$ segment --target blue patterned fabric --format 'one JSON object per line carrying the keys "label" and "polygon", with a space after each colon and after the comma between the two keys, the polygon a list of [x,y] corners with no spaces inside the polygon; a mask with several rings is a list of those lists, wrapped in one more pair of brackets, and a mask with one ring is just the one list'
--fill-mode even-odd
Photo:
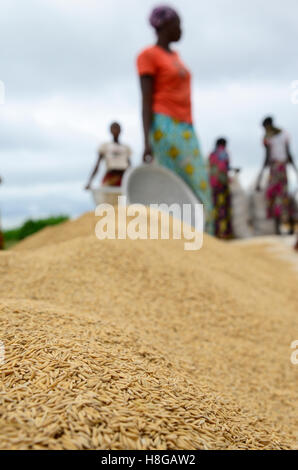
{"label": "blue patterned fabric", "polygon": [[206,231],[213,235],[213,215],[212,198],[209,183],[209,178],[206,165],[200,150],[199,143],[192,124],[181,122],[165,115],[159,114],[154,114],[150,137],[154,156],[157,160],[159,164],[173,171],[183,179],[193,191],[201,203],[204,205],[207,216],[206,225]]}

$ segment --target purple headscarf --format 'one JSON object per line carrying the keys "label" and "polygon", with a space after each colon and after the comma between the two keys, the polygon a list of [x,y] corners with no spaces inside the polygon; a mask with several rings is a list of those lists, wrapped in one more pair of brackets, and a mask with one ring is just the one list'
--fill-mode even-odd
{"label": "purple headscarf", "polygon": [[155,8],[152,12],[149,20],[151,25],[156,29],[157,29],[163,26],[164,24],[173,19],[179,17],[178,13],[172,8],[167,6],[162,6]]}

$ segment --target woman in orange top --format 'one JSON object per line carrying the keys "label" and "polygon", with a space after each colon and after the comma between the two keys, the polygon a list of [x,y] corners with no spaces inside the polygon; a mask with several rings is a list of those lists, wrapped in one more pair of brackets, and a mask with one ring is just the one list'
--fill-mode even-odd
{"label": "woman in orange top", "polygon": [[144,150],[144,161],[150,162],[154,156],[160,164],[176,172],[190,187],[204,206],[207,215],[206,228],[209,233],[213,233],[212,206],[209,179],[205,162],[201,153],[198,140],[193,127],[191,103],[191,74],[180,58],[179,54],[171,49],[171,43],[179,41],[181,37],[181,23],[178,13],[171,8],[162,6],[154,9],[150,17],[150,23],[155,28],[158,40],[155,46],[148,47],[139,54],[137,61],[138,72],[140,76],[143,104]]}

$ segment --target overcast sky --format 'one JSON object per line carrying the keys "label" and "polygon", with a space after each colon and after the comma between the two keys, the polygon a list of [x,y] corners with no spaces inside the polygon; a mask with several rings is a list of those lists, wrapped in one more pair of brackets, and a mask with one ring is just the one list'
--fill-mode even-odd
{"label": "overcast sky", "polygon": [[[12,226],[27,218],[63,213],[77,215],[92,208],[90,195],[82,190],[96,158],[96,150],[101,142],[109,139],[108,126],[111,120],[119,120],[123,126],[123,140],[134,149],[134,164],[141,162],[142,140],[140,113],[140,96],[135,67],[136,54],[144,47],[155,42],[154,33],[148,24],[148,13],[159,2],[148,0],[0,0],[0,32],[1,54],[0,80],[5,84],[5,103],[0,105],[0,173],[5,181],[0,190],[0,206],[4,226]],[[193,73],[193,103],[195,123],[205,156],[209,153],[216,137],[223,135],[229,138],[231,156],[234,164],[243,168],[242,181],[246,186],[251,183],[263,160],[261,119],[268,114],[274,114],[278,125],[287,129],[292,137],[293,153],[298,157],[298,106],[291,102],[291,82],[298,80],[297,51],[297,36],[298,0],[209,0],[205,2],[197,0],[173,0],[168,3],[177,7],[182,16],[184,35],[177,48]]]}

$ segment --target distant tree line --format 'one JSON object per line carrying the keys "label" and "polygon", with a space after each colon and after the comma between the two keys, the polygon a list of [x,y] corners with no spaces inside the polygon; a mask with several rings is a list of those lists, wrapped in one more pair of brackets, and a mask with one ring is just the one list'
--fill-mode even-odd
{"label": "distant tree line", "polygon": [[61,216],[51,217],[44,219],[32,220],[28,220],[20,227],[15,229],[4,231],[4,238],[5,248],[8,248],[20,241],[38,232],[46,227],[50,226],[57,225],[66,221],[69,220],[69,216],[62,215]]}

